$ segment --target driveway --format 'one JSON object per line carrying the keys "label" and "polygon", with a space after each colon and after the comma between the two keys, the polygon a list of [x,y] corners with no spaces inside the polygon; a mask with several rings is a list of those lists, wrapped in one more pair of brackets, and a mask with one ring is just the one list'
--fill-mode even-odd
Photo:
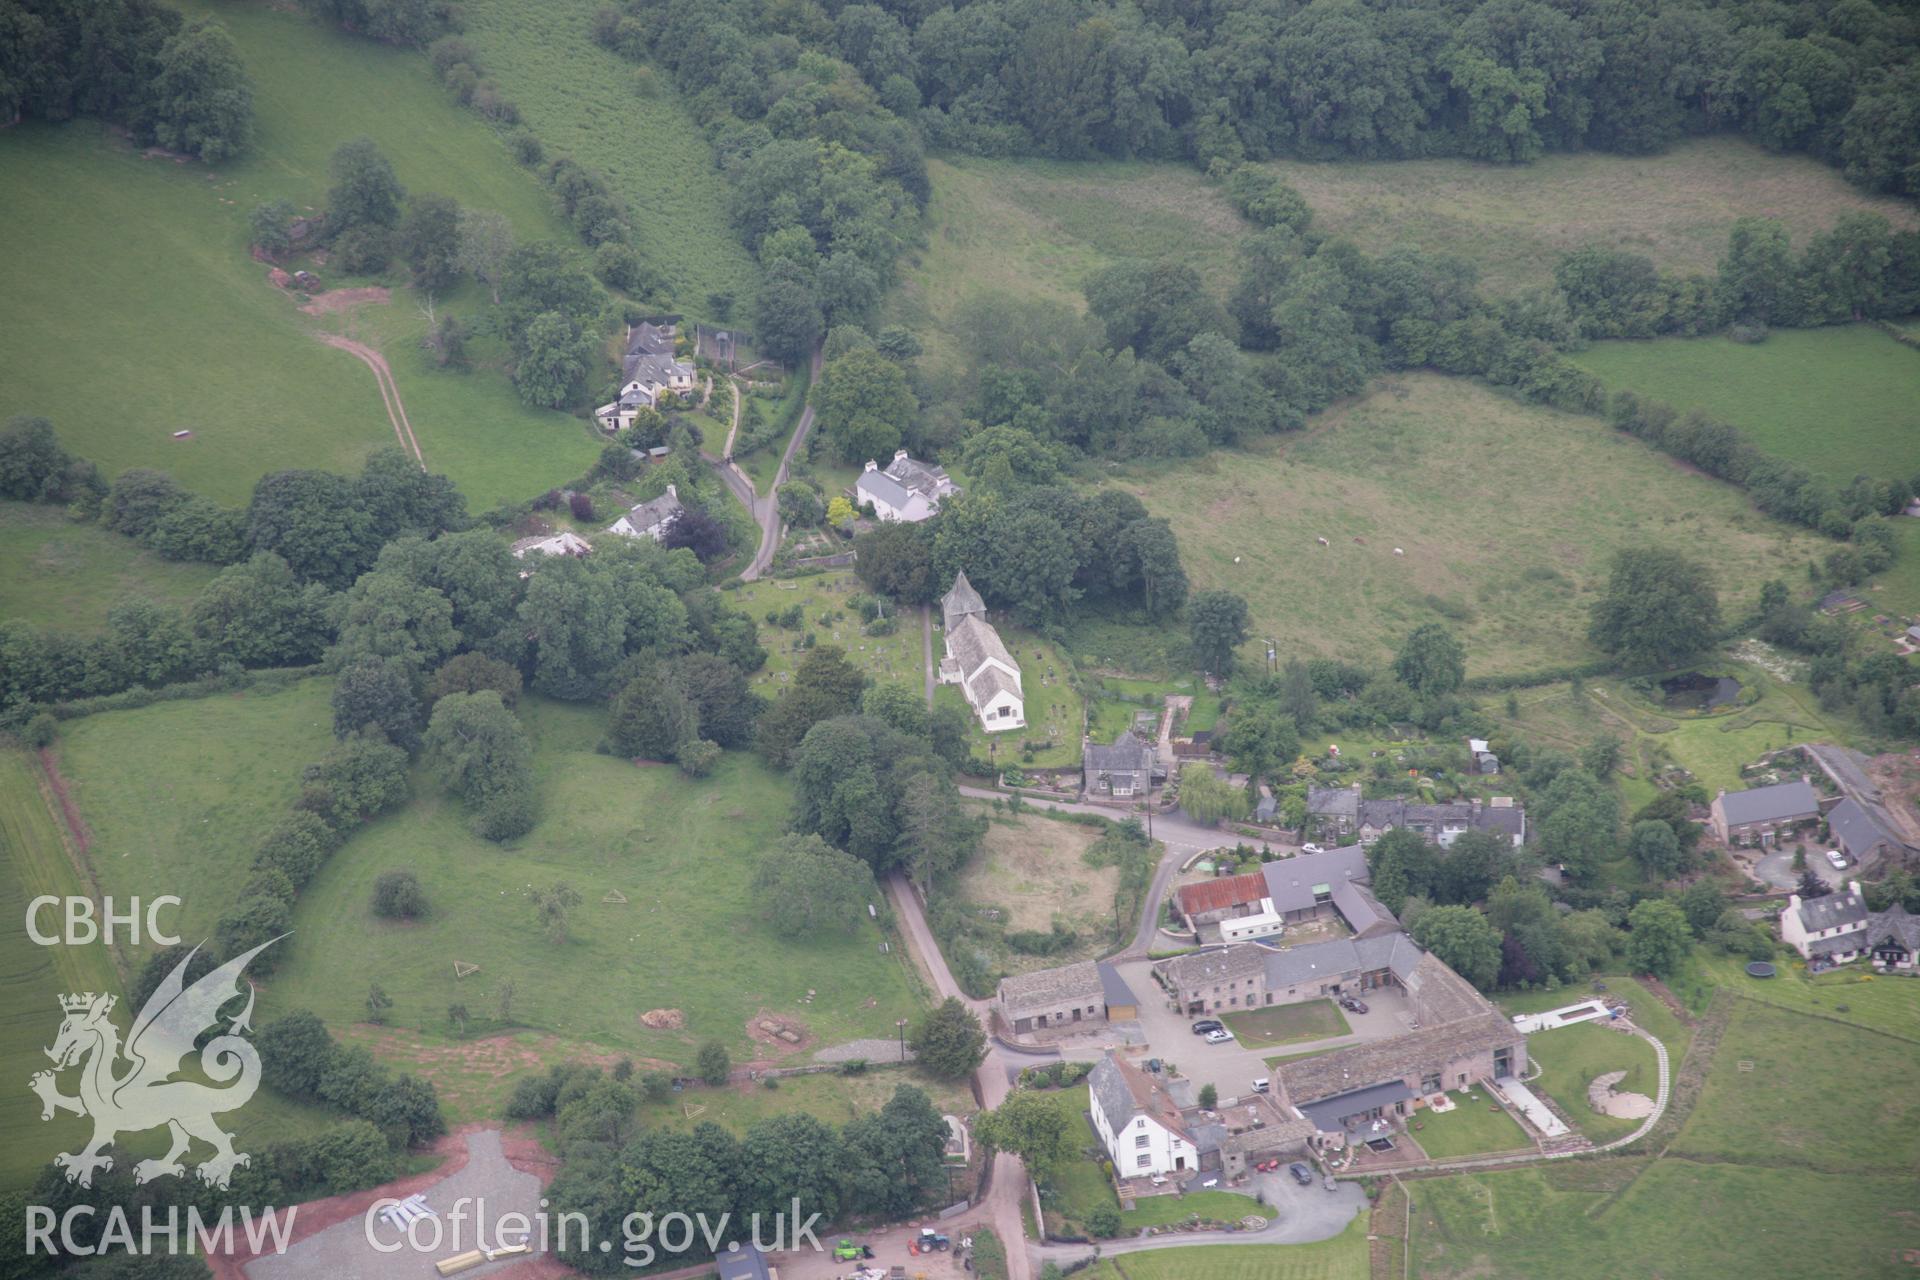
{"label": "driveway", "polygon": [[[1179,1233],[1102,1241],[1097,1250],[1102,1256],[1195,1246],[1237,1244],[1281,1245],[1310,1243],[1337,1237],[1367,1204],[1366,1194],[1356,1181],[1340,1181],[1332,1191],[1325,1190],[1317,1179],[1311,1187],[1300,1187],[1283,1169],[1275,1173],[1256,1175],[1235,1190],[1262,1197],[1279,1211],[1266,1227],[1256,1232],[1221,1233],[1217,1232]],[[1089,1245],[1043,1243],[1030,1246],[1030,1254],[1040,1262],[1052,1261],[1064,1267],[1095,1254]]]}

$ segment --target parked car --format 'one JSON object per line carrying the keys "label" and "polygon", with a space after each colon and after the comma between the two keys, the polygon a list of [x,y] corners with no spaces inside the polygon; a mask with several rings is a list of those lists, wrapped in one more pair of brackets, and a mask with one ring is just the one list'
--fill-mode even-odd
{"label": "parked car", "polygon": [[1218,1027],[1215,1029],[1207,1032],[1204,1037],[1205,1042],[1212,1044],[1231,1042],[1234,1038],[1232,1034],[1223,1027]]}
{"label": "parked car", "polygon": [[1318,854],[1324,852],[1323,847],[1316,843],[1307,843],[1302,846],[1302,852],[1309,854]]}
{"label": "parked car", "polygon": [[1224,1029],[1223,1023],[1215,1019],[1200,1019],[1191,1024],[1191,1031],[1197,1035],[1205,1035],[1211,1032]]}
{"label": "parked car", "polygon": [[1847,866],[1847,862],[1843,854],[1837,850],[1828,850],[1825,855],[1830,864],[1837,869],[1842,869]]}
{"label": "parked car", "polygon": [[1364,1014],[1368,1012],[1368,1006],[1364,1001],[1354,996],[1344,996],[1339,1000],[1342,1007],[1354,1013]]}
{"label": "parked car", "polygon": [[1300,1186],[1311,1186],[1315,1180],[1312,1170],[1305,1163],[1295,1162],[1288,1166],[1288,1172]]}

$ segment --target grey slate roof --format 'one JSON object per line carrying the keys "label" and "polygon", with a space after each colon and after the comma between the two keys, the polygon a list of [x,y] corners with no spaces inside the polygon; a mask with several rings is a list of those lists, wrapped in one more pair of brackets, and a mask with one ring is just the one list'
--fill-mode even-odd
{"label": "grey slate roof", "polygon": [[1176,1102],[1160,1083],[1137,1067],[1118,1058],[1109,1049],[1089,1076],[1090,1093],[1096,1099],[1110,1127],[1117,1131],[1124,1128],[1136,1116],[1147,1115],[1171,1131],[1190,1141],[1193,1137],[1187,1130]]}
{"label": "grey slate roof", "polygon": [[1344,881],[1367,882],[1370,878],[1363,848],[1356,844],[1316,854],[1304,854],[1263,864],[1262,869],[1274,907],[1283,913],[1312,907],[1316,900],[1316,888],[1323,885],[1329,893],[1333,886]]}
{"label": "grey slate roof", "polygon": [[661,326],[643,322],[634,326],[631,332],[627,352],[628,357],[646,355],[672,355],[674,351],[674,331],[672,326]]}
{"label": "grey slate roof", "polygon": [[1473,815],[1472,825],[1475,830],[1491,832],[1513,838],[1525,837],[1525,810],[1517,804],[1501,806],[1489,805],[1478,806]]}
{"label": "grey slate roof", "polygon": [[1857,858],[1881,844],[1898,851],[1904,843],[1886,829],[1870,809],[1851,798],[1846,798],[1828,814],[1828,823],[1833,835],[1842,848]]}
{"label": "grey slate roof", "polygon": [[1107,1006],[1138,1006],[1138,1000],[1129,986],[1114,967],[1104,962],[1098,962],[1097,967],[1102,993]]}
{"label": "grey slate roof", "polygon": [[1737,792],[1729,792],[1719,800],[1728,826],[1736,826],[1818,816],[1818,796],[1805,779],[1796,779],[1789,782]]}
{"label": "grey slate roof", "polygon": [[1281,949],[1262,948],[1269,990],[1293,987],[1341,975],[1390,970],[1396,978],[1405,984],[1423,954],[1406,934],[1397,930],[1363,939],[1338,939]]}
{"label": "grey slate roof", "polygon": [[900,451],[884,470],[888,476],[912,491],[919,493],[931,503],[937,504],[944,486],[949,493],[959,491],[951,485],[946,470],[939,466],[920,462]]}
{"label": "grey slate roof", "polygon": [[995,659],[1018,671],[1017,664],[995,631],[980,614],[968,614],[947,631],[946,646],[958,663],[963,677],[971,678],[988,659]]}
{"label": "grey slate roof", "polygon": [[906,488],[885,472],[877,470],[863,471],[855,483],[856,492],[876,497],[888,505],[897,509],[905,507],[911,496]]}
{"label": "grey slate roof", "polygon": [[1069,1001],[1083,1005],[1104,993],[1103,978],[1095,961],[1082,962],[1003,978],[999,986],[999,998],[1003,1007],[1011,1014],[1031,1009],[1050,1008]]}
{"label": "grey slate roof", "polygon": [[626,381],[665,385],[675,376],[690,376],[691,368],[677,361],[671,354],[647,354],[629,358],[625,367]]}
{"label": "grey slate roof", "polygon": [[1364,885],[1349,880],[1334,885],[1332,902],[1355,934],[1361,936],[1398,929],[1398,921],[1384,908]]}
{"label": "grey slate roof", "polygon": [[1108,1051],[1095,1066],[1088,1077],[1091,1096],[1098,1101],[1100,1109],[1110,1127],[1116,1131],[1122,1128],[1138,1113],[1132,1093],[1123,1077],[1113,1054]]}
{"label": "grey slate roof", "polygon": [[1247,978],[1261,972],[1272,952],[1267,948],[1243,942],[1215,950],[1185,954],[1166,961],[1162,972],[1180,990]]}
{"label": "grey slate roof", "polygon": [[715,1263],[720,1280],[769,1280],[771,1273],[763,1252],[758,1246],[750,1242],[733,1246],[717,1255]]}
{"label": "grey slate roof", "polygon": [[631,508],[626,517],[636,531],[644,533],[655,525],[679,515],[685,509],[674,493],[664,493],[655,498]]}
{"label": "grey slate roof", "polygon": [[996,667],[990,667],[985,671],[967,682],[967,688],[973,695],[978,705],[985,706],[1001,693],[1009,693],[1017,697],[1022,697],[1021,685],[1018,680]]}
{"label": "grey slate roof", "polygon": [[1850,888],[1845,891],[1802,900],[1799,907],[1802,926],[1810,933],[1862,924],[1868,919],[1864,899]]}
{"label": "grey slate roof", "polygon": [[1088,742],[1083,751],[1084,770],[1088,778],[1105,773],[1145,774],[1151,771],[1155,756],[1154,749],[1129,731],[1124,731],[1111,746]]}
{"label": "grey slate roof", "polygon": [[1445,1024],[1430,1025],[1399,1035],[1280,1064],[1275,1071],[1288,1100],[1304,1111],[1307,1104],[1418,1073],[1424,1073],[1450,1061],[1475,1053],[1511,1046],[1524,1040],[1524,1036],[1489,1006],[1485,1013]]}
{"label": "grey slate roof", "polygon": [[950,590],[942,598],[943,626],[950,630],[962,616],[985,614],[985,607],[983,599],[970,583],[963,571],[958,573]]}
{"label": "grey slate roof", "polygon": [[1352,819],[1357,819],[1360,802],[1358,790],[1355,786],[1337,787],[1321,787],[1309,786],[1307,794],[1307,811],[1311,816]]}
{"label": "grey slate roof", "polygon": [[1357,1089],[1312,1103],[1300,1105],[1300,1109],[1321,1131],[1330,1133],[1343,1131],[1342,1118],[1410,1099],[1415,1093],[1398,1078],[1390,1081]]}
{"label": "grey slate roof", "polygon": [[1871,914],[1868,919],[1866,934],[1868,946],[1878,946],[1890,940],[1899,943],[1909,954],[1920,953],[1920,917],[1907,912],[1902,905],[1897,903],[1888,910]]}

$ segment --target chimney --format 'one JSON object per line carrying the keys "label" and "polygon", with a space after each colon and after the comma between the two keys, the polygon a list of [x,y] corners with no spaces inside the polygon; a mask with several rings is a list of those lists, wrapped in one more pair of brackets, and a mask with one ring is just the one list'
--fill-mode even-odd
{"label": "chimney", "polygon": [[897,462],[907,460],[909,456],[908,451],[903,448],[897,450],[894,456],[894,461]]}
{"label": "chimney", "polygon": [[1796,892],[1789,895],[1787,910],[1791,913],[1797,914],[1802,904],[1800,895]]}
{"label": "chimney", "polygon": [[671,481],[666,488],[667,495],[677,500],[677,485]]}
{"label": "chimney", "polygon": [[875,460],[869,459],[865,464],[864,471],[869,473],[877,470],[877,464]]}
{"label": "chimney", "polygon": [[1848,887],[1851,893],[1857,897],[1863,897],[1861,886],[1859,880],[1853,880],[1848,882]]}

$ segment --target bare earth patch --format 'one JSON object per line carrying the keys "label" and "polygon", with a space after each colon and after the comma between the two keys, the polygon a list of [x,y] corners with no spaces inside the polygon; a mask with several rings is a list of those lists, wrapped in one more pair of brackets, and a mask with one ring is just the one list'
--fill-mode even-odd
{"label": "bare earth patch", "polygon": [[313,296],[309,302],[301,306],[300,310],[306,314],[317,315],[347,310],[357,305],[370,304],[385,304],[390,302],[390,290],[383,286],[362,287],[327,291]]}
{"label": "bare earth patch", "polygon": [[651,1029],[660,1030],[680,1030],[685,1028],[685,1017],[681,1010],[675,1009],[655,1009],[646,1011],[639,1015],[640,1022]]}
{"label": "bare earth patch", "polygon": [[765,1045],[783,1056],[798,1052],[812,1044],[814,1037],[805,1024],[797,1019],[762,1009],[746,1022],[745,1033],[758,1044]]}

